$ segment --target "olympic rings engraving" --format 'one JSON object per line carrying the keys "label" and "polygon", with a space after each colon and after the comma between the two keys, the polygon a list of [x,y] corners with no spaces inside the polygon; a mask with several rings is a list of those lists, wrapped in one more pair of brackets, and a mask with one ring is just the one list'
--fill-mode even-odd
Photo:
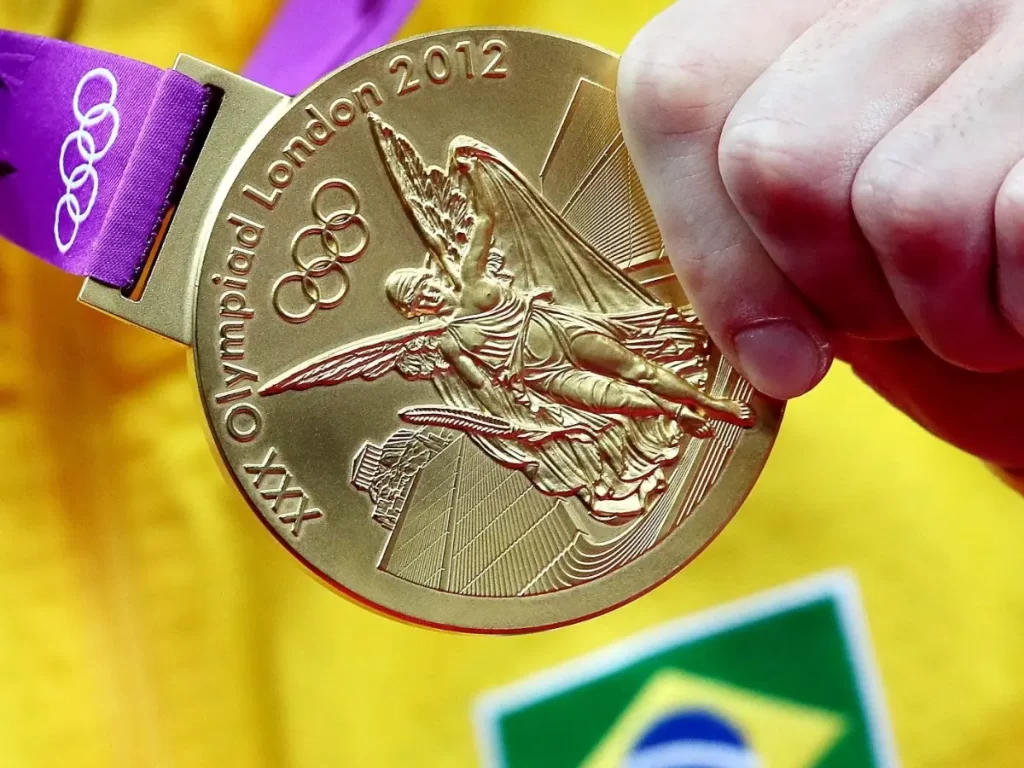
{"label": "olympic rings engraving", "polygon": [[[115,105],[118,88],[117,80],[111,72],[104,68],[95,68],[84,74],[78,83],[74,93],[72,107],[79,126],[64,139],[59,155],[59,171],[66,190],[58,200],[55,211],[54,226],[55,243],[62,254],[67,253],[75,242],[80,226],[89,216],[96,202],[99,192],[99,176],[95,166],[111,149],[118,136],[120,117]],[[81,102],[83,90],[88,83],[97,79],[105,82],[109,88],[109,94],[105,99],[83,111]],[[98,147],[97,142],[90,129],[99,125],[110,120],[109,132],[103,145]],[[67,171],[68,151],[74,145],[80,160],[71,171]],[[62,235],[62,218],[71,222],[70,235],[65,239]]]}
{"label": "olympic rings engraving", "polygon": [[[291,258],[297,269],[280,276],[273,286],[272,303],[280,317],[290,323],[300,324],[309,320],[318,309],[329,310],[340,305],[349,291],[350,281],[345,266],[361,257],[369,243],[370,232],[366,221],[359,212],[360,203],[358,193],[352,184],[342,179],[328,179],[315,189],[310,202],[312,214],[317,223],[300,229],[292,239]],[[327,213],[322,212],[322,194],[330,190],[341,190],[352,199],[350,203]],[[283,289],[293,285],[291,293],[298,296],[302,307],[296,311],[286,307],[282,299]],[[353,228],[358,231],[358,240],[347,248],[339,235]],[[318,251],[313,257],[303,256],[303,245],[315,237]],[[332,278],[335,285],[321,285],[321,278]]]}

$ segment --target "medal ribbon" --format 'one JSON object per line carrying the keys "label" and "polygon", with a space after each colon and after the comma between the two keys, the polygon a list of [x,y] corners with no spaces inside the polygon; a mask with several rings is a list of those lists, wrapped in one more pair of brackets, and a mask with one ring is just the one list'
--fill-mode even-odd
{"label": "medal ribbon", "polygon": [[299,93],[321,77],[357,57],[389,42],[399,30],[418,0],[293,0],[285,3],[243,70],[242,75],[288,95]]}
{"label": "medal ribbon", "polygon": [[[166,216],[175,202],[196,141],[205,126],[212,95],[206,88],[180,73],[67,42],[0,29],[0,235],[60,269],[123,288],[133,287]],[[282,8],[246,68],[245,75],[291,95],[348,60],[390,41],[414,5],[416,0],[290,0]],[[310,39],[309,29],[326,24],[338,27],[319,44]]]}

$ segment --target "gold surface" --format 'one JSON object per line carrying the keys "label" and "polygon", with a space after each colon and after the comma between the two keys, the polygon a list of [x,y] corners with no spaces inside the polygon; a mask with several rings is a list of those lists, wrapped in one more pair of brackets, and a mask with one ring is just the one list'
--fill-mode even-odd
{"label": "gold surface", "polygon": [[[394,44],[330,75],[266,121],[251,116],[251,137],[205,193],[223,206],[173,223],[167,243],[209,238],[199,274],[195,308],[195,368],[214,439],[238,486],[277,538],[327,582],[387,613],[442,628],[509,633],[562,625],[606,611],[652,588],[694,557],[728,521],[755,481],[774,439],[782,409],[753,392],[713,347],[678,288],[618,129],[614,96],[616,56],[576,41],[524,30],[474,29],[435,34]],[[189,296],[182,265],[173,283],[155,270],[143,296]],[[414,299],[397,299],[403,274],[417,285]],[[509,348],[486,354],[505,335]]]}

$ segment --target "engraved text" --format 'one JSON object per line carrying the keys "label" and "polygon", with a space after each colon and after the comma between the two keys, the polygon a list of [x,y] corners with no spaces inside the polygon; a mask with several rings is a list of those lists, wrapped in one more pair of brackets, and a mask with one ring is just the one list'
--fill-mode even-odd
{"label": "engraved text", "polygon": [[277,448],[270,447],[261,463],[244,465],[244,470],[250,477],[253,486],[267,504],[267,508],[276,518],[278,522],[288,528],[293,537],[299,538],[304,523],[321,519],[323,515],[321,510],[310,505],[309,496],[295,481],[293,476],[285,464],[279,462]]}

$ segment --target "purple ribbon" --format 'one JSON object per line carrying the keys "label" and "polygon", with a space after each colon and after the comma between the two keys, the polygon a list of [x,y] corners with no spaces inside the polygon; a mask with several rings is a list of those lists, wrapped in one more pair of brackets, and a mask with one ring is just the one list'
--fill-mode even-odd
{"label": "purple ribbon", "polygon": [[[272,25],[252,55],[243,72],[246,77],[289,95],[297,94],[321,77],[357,57],[385,44],[393,38],[416,5],[418,0],[292,0],[283,5]],[[329,34],[323,34],[322,29],[330,29]]]}
{"label": "purple ribbon", "polygon": [[[0,235],[56,266],[74,274],[89,276],[118,287],[133,286],[176,195],[211,102],[208,90],[188,77],[119,56],[52,39],[0,30]],[[291,94],[344,62],[386,42],[395,34],[414,4],[414,0],[292,0],[284,6],[245,70],[249,77]],[[330,42],[312,46],[310,29],[328,22],[336,32]]]}
{"label": "purple ribbon", "polygon": [[129,285],[150,247],[167,208],[188,140],[199,121],[208,98],[204,88],[184,75],[70,43],[0,30],[0,149],[4,173],[0,181],[0,234],[61,269],[117,285]]}

